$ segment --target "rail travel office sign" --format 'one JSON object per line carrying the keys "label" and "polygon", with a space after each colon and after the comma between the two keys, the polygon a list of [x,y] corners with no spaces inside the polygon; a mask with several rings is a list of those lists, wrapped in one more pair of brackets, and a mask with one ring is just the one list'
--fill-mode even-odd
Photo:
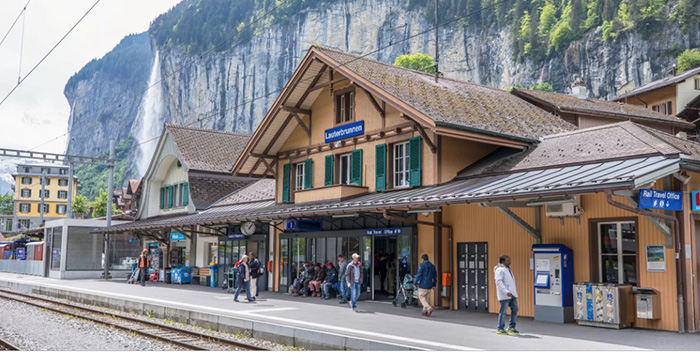
{"label": "rail travel office sign", "polygon": [[325,143],[328,143],[352,137],[359,136],[364,134],[364,121],[359,121],[340,126],[325,130],[324,137]]}
{"label": "rail travel office sign", "polygon": [[682,211],[683,209],[682,192],[667,191],[648,189],[640,189],[639,196],[638,208],[649,209],[669,210],[674,211]]}

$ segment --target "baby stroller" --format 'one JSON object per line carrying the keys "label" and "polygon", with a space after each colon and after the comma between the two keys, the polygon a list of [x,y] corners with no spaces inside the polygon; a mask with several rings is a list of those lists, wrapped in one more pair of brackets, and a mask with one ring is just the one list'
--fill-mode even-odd
{"label": "baby stroller", "polygon": [[139,268],[138,270],[137,265],[138,264],[134,263],[132,265],[132,270],[130,275],[127,281],[128,284],[135,284],[138,280]]}
{"label": "baby stroller", "polygon": [[[415,296],[414,283],[413,285],[414,277],[407,273],[404,277],[402,285],[398,289],[394,299],[392,303],[396,307],[400,303],[401,308],[406,308],[407,306],[411,306],[418,307],[418,301]],[[399,296],[403,296],[403,300],[399,302]]]}

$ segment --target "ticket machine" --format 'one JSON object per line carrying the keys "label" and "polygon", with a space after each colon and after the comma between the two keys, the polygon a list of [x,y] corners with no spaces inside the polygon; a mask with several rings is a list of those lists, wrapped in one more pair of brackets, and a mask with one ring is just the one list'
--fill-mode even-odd
{"label": "ticket machine", "polygon": [[533,244],[534,277],[535,320],[558,323],[573,322],[573,254],[572,250],[562,244]]}

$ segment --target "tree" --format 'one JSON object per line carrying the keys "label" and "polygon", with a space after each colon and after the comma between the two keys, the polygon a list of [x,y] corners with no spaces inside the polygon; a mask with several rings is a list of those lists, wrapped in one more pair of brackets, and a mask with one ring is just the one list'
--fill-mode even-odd
{"label": "tree", "polygon": [[549,92],[555,92],[553,88],[550,83],[546,82],[535,83],[531,88],[533,90]]}
{"label": "tree", "polygon": [[[107,191],[100,188],[98,197],[93,201],[93,217],[96,218],[105,217],[107,213],[107,200],[108,198]],[[123,212],[116,208],[116,204],[112,203],[112,215],[122,214]]]}
{"label": "tree", "polygon": [[506,87],[504,90],[509,93],[512,92],[513,88],[518,89],[522,88],[522,85],[520,83],[516,82],[514,85]]}
{"label": "tree", "polygon": [[586,12],[583,2],[580,0],[572,0],[570,4],[571,8],[569,20],[569,26],[572,31],[574,36],[576,36],[580,33],[580,29],[583,24],[585,20]]}
{"label": "tree", "polygon": [[700,67],[700,51],[697,49],[686,49],[677,59],[677,73],[681,73],[695,68]]}
{"label": "tree", "polygon": [[557,10],[555,6],[549,1],[542,9],[540,16],[540,23],[538,29],[541,37],[548,38],[550,31],[557,21],[556,14]]}
{"label": "tree", "polygon": [[416,54],[404,55],[399,56],[395,60],[394,65],[415,70],[431,73],[435,72],[434,64],[434,60],[431,56],[421,53],[414,53]]}
{"label": "tree", "polygon": [[4,194],[0,194],[0,214],[6,215],[10,215],[13,214],[14,207],[13,200],[13,195],[8,192]]}
{"label": "tree", "polygon": [[84,196],[80,195],[76,195],[74,199],[73,198],[72,209],[72,213],[75,215],[85,215],[89,213],[88,202],[87,198]]}

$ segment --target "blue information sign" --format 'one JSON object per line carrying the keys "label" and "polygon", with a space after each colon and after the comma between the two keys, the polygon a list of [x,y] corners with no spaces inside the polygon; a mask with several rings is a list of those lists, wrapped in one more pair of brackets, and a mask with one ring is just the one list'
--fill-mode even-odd
{"label": "blue information sign", "polygon": [[241,239],[245,239],[245,235],[243,233],[239,232],[229,231],[227,234],[227,238],[232,240]]}
{"label": "blue information sign", "polygon": [[693,191],[691,194],[691,206],[692,211],[700,211],[700,191]]}
{"label": "blue information sign", "polygon": [[170,241],[183,241],[187,238],[182,233],[178,232],[171,232],[170,235]]}
{"label": "blue information sign", "polygon": [[25,248],[17,248],[16,251],[17,260],[26,260],[26,255]]}
{"label": "blue information sign", "polygon": [[359,121],[325,130],[324,136],[325,140],[325,143],[327,143],[352,137],[362,135],[364,134],[364,121]]}
{"label": "blue information sign", "polygon": [[383,236],[398,235],[402,234],[402,232],[401,228],[385,228],[381,229],[367,229],[366,231],[366,235],[369,236]]}
{"label": "blue information sign", "polygon": [[638,208],[649,209],[671,210],[674,211],[682,211],[683,207],[682,194],[681,192],[666,191],[649,189],[640,189],[639,196]]}

